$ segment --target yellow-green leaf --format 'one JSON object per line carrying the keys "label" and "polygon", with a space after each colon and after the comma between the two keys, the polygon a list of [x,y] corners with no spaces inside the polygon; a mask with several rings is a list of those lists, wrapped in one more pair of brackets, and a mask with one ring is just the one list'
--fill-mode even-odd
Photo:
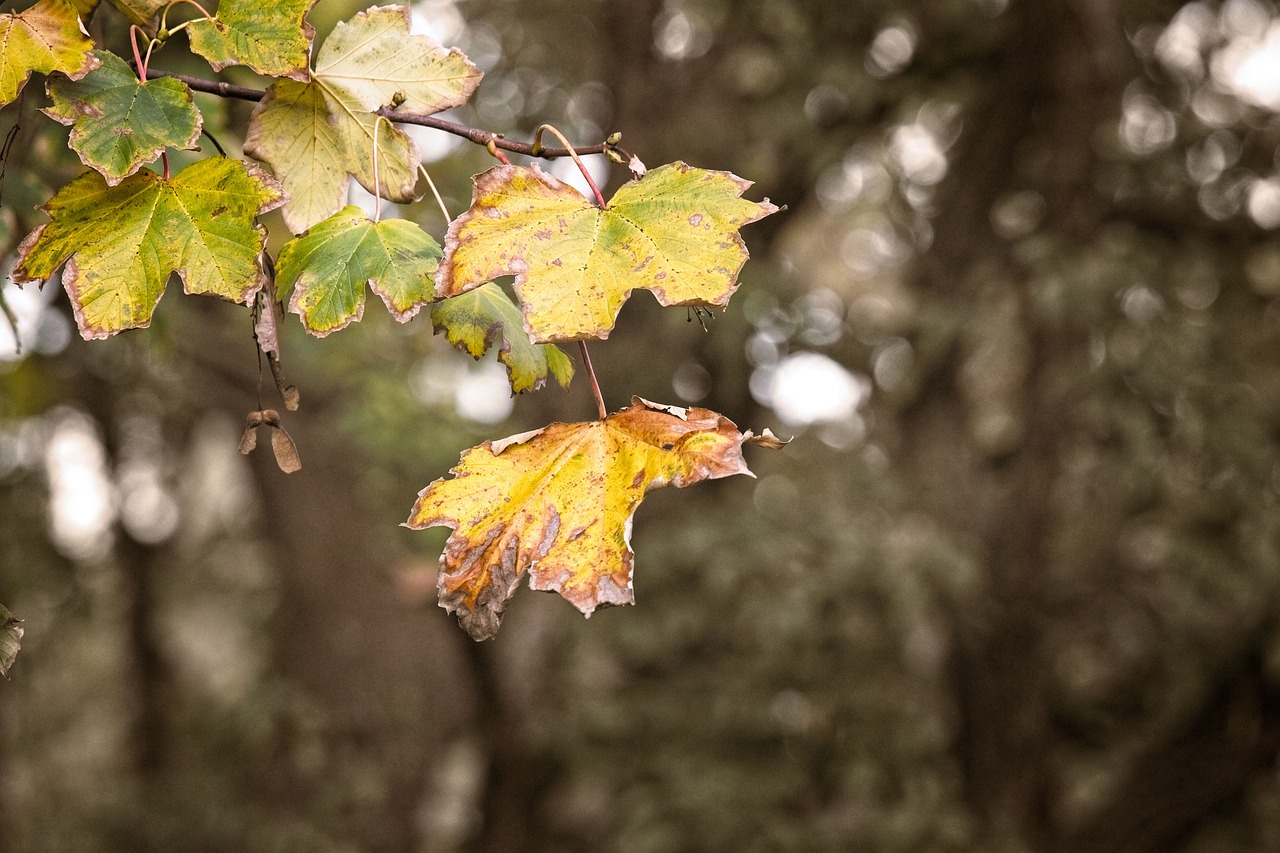
{"label": "yellow-green leaf", "polygon": [[400,111],[424,116],[465,103],[481,80],[482,72],[455,48],[447,50],[427,36],[410,34],[410,10],[403,5],[371,8],[336,26],[317,55],[314,74],[331,94],[337,91],[348,93],[352,102],[371,112],[392,105]]}
{"label": "yellow-green leaf", "polygon": [[648,490],[667,485],[683,487],[708,479],[750,473],[740,451],[743,442],[754,440],[716,412],[656,405],[636,398],[629,408],[596,422],[551,425],[532,432],[482,444],[463,453],[451,479],[439,479],[421,492],[406,526],[416,529],[442,525],[453,529],[442,555],[438,587],[441,607],[457,614],[464,629],[478,641],[495,635],[504,609],[516,586],[527,573],[532,589],[556,591],[588,616],[598,607],[633,603],[633,555],[629,543],[633,514]]}
{"label": "yellow-green leaf", "polygon": [[329,96],[317,80],[305,85],[289,80],[277,80],[251,114],[244,151],[267,164],[283,184],[290,197],[281,212],[292,233],[300,234],[339,210],[346,202],[349,174],[371,192],[375,192],[373,154],[376,134],[378,159],[376,195],[395,202],[414,201],[420,155],[412,140],[387,120],[379,118],[353,101],[353,96],[338,90]]}
{"label": "yellow-green leaf", "polygon": [[304,18],[317,0],[276,0],[266,3],[255,0],[220,0],[215,17],[193,21],[188,28],[191,50],[206,59],[216,71],[232,65],[244,65],[263,76],[288,77],[304,82],[308,80],[308,59],[314,31]]}
{"label": "yellow-green leaf", "polygon": [[69,144],[85,164],[99,171],[112,186],[145,164],[156,159],[165,148],[193,149],[201,131],[201,117],[193,102],[192,93],[186,84],[171,78],[163,78],[142,82],[123,60],[110,52],[96,52],[102,65],[78,81],[59,76],[48,80],[47,89],[54,105],[44,110],[47,115],[72,127]]}
{"label": "yellow-green leaf", "polygon": [[524,330],[520,310],[497,284],[488,283],[458,296],[436,302],[430,311],[436,333],[443,332],[451,344],[478,359],[501,339],[497,358],[507,369],[509,380],[515,393],[542,388],[549,374],[563,387],[568,387],[574,372],[573,362],[556,345],[531,343]]}
{"label": "yellow-green leaf", "polygon": [[73,79],[79,79],[98,66],[98,60],[93,53],[93,44],[84,31],[75,8],[64,0],[42,0],[23,12],[0,14],[0,106],[10,103],[16,98],[33,72],[47,74],[58,71]]}
{"label": "yellow-green leaf", "polygon": [[168,181],[146,168],[110,187],[97,172],[87,172],[66,185],[44,207],[52,219],[23,239],[12,275],[16,282],[45,280],[65,264],[62,281],[70,297],[81,335],[87,339],[103,338],[124,330],[147,327],[171,272],[178,272],[187,293],[215,295],[241,303],[248,302],[265,280],[259,261],[265,235],[254,217],[281,204],[284,195],[278,184],[256,167],[235,160],[213,157],[199,160]]}
{"label": "yellow-green leaf", "polygon": [[662,305],[699,305],[724,307],[736,288],[737,275],[749,255],[736,229],[778,210],[768,201],[757,203],[739,197],[751,184],[729,173],[697,169],[678,162],[655,169],[621,187],[603,210],[572,188],[536,168],[500,165],[474,177],[473,206],[451,224],[445,243],[445,256],[437,276],[437,296],[450,297],[501,275],[513,274],[527,329],[534,341],[547,342],[608,337],[620,308],[634,288],[650,289]]}
{"label": "yellow-green leaf", "polygon": [[245,152],[268,165],[280,180],[289,197],[281,212],[292,233],[301,233],[341,208],[347,196],[348,155],[345,138],[339,135],[319,87],[282,79],[271,85],[264,98],[252,112],[244,145]]}
{"label": "yellow-green leaf", "polygon": [[379,295],[398,322],[406,322],[432,299],[431,280],[440,257],[439,244],[414,223],[399,218],[372,222],[358,207],[348,206],[282,247],[277,263],[277,287],[281,293],[292,287],[289,309],[300,316],[307,330],[320,338],[363,317],[366,284]]}

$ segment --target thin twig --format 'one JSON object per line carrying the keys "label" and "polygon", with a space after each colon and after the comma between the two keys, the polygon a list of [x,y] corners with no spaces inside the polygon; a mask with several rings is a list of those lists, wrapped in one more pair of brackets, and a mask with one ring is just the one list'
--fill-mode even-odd
{"label": "thin twig", "polygon": [[604,420],[607,416],[607,410],[595,372],[588,351],[586,341],[579,341],[580,350],[586,371],[590,380],[591,385],[597,406],[600,420]]}
{"label": "thin twig", "polygon": [[[532,144],[515,141],[489,131],[446,120],[433,115],[426,116],[391,108],[381,108],[374,113],[396,123],[416,125],[435,129],[461,137],[481,146],[492,144],[495,148],[518,154],[546,159],[555,159],[572,155],[567,148],[535,148]],[[266,95],[263,90],[158,70],[149,70],[152,77],[170,77],[185,83],[193,90],[224,97],[250,101],[260,101]],[[576,148],[578,155],[605,154],[611,151],[623,157],[623,162],[629,162],[632,154],[619,146],[604,142],[595,145]]]}

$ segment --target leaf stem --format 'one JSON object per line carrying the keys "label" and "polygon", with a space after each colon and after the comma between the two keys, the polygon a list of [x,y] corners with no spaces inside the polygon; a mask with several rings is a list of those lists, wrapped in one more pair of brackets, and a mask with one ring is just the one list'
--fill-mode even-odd
{"label": "leaf stem", "polygon": [[496,159],[504,165],[510,165],[510,161],[506,154],[499,150],[495,141],[496,137],[491,137],[485,144],[486,150]]}
{"label": "leaf stem", "polygon": [[580,352],[583,359],[584,366],[588,375],[596,403],[600,420],[606,419],[607,415],[607,410],[588,350],[587,345],[585,341],[579,341]]}
{"label": "leaf stem", "polygon": [[542,150],[541,140],[544,130],[552,133],[563,145],[578,168],[594,194],[599,208],[604,208],[606,203],[599,188],[573,147],[559,130],[550,124],[542,124],[535,131],[532,147],[536,152]]}
{"label": "leaf stem", "polygon": [[219,154],[224,157],[228,156],[224,148],[213,134],[209,131],[207,127],[202,127],[202,135],[208,138],[217,150]]}
{"label": "leaf stem", "polygon": [[[446,120],[434,115],[424,116],[387,107],[374,112],[395,123],[427,127],[464,138],[475,144],[487,147],[491,144],[498,150],[550,160],[572,155],[568,148],[536,148],[531,144],[509,139],[500,134]],[[264,90],[160,70],[151,73],[155,76],[173,78],[185,83],[193,90],[228,98],[251,101],[260,101],[266,95]],[[581,156],[613,153],[621,157],[623,162],[630,162],[632,153],[607,140],[595,145],[577,148],[575,152]]]}
{"label": "leaf stem", "polygon": [[425,179],[438,206],[444,217],[446,224],[452,222],[452,218],[449,213],[440,193],[425,166],[420,163],[419,170]]}
{"label": "leaf stem", "polygon": [[374,207],[373,221],[376,223],[380,221],[381,203],[378,158],[378,140],[380,123],[387,120],[379,115],[375,120],[373,129],[372,150],[372,164]]}
{"label": "leaf stem", "polygon": [[140,52],[137,36],[141,29],[136,25],[131,24],[129,32],[131,45],[140,81],[145,82],[147,79],[147,62],[151,56],[149,50],[145,61]]}

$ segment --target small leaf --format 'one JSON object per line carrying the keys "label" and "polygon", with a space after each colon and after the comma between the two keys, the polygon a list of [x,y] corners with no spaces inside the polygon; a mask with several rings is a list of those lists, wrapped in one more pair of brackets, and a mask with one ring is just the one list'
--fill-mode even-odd
{"label": "small leaf", "polygon": [[216,71],[232,65],[244,65],[263,76],[292,78],[304,82],[308,80],[308,61],[314,30],[303,19],[317,0],[274,0],[268,4],[257,0],[219,0],[216,17],[194,21],[187,27],[192,51],[205,58]]}
{"label": "small leaf", "polygon": [[386,106],[395,106],[398,111],[424,116],[465,103],[482,79],[482,72],[457,49],[446,49],[427,36],[409,34],[410,12],[406,6],[372,7],[336,26],[317,56],[314,75],[329,89],[350,93],[364,110],[372,112]]}
{"label": "small leaf", "polygon": [[366,284],[380,296],[398,322],[405,322],[432,299],[432,277],[441,255],[438,243],[415,224],[398,218],[372,222],[358,207],[348,206],[282,247],[277,264],[277,284],[282,293],[292,286],[289,310],[300,315],[307,330],[320,338],[362,318]]}
{"label": "small leaf", "polygon": [[171,273],[177,271],[187,293],[216,295],[246,304],[263,283],[264,275],[258,259],[264,243],[264,231],[254,223],[255,216],[282,203],[281,188],[258,168],[233,160],[216,157],[199,160],[168,181],[145,168],[112,187],[96,172],[87,172],[66,185],[43,207],[53,219],[23,239],[11,278],[18,283],[46,279],[65,263],[62,281],[69,295],[81,334],[87,339],[104,338],[123,330],[146,327]]}
{"label": "small leaf", "polygon": [[498,359],[507,369],[513,392],[541,389],[550,373],[562,387],[568,387],[574,372],[573,362],[555,345],[532,343],[524,331],[520,310],[496,284],[488,283],[458,296],[435,302],[431,310],[432,322],[437,333],[444,332],[449,343],[478,359],[501,337]]}
{"label": "small leaf", "polygon": [[272,275],[269,273],[264,279],[264,283],[257,295],[257,318],[254,325],[254,336],[261,353],[278,355],[280,351],[279,334],[280,323],[283,318],[282,310],[275,293]]}
{"label": "small leaf", "polygon": [[52,118],[72,127],[69,143],[86,165],[97,170],[113,185],[157,158],[165,148],[193,149],[200,134],[202,119],[193,102],[192,93],[186,84],[169,77],[141,82],[123,60],[110,52],[94,52],[102,64],[77,82],[60,76],[50,79],[46,87],[54,105],[43,111]]}
{"label": "small leaf", "polygon": [[597,422],[551,425],[539,430],[485,443],[464,452],[452,479],[439,479],[421,492],[406,526],[416,529],[442,525],[453,529],[442,555],[438,585],[441,607],[457,613],[461,624],[475,640],[494,637],[507,601],[526,572],[532,589],[556,591],[588,616],[599,606],[633,603],[633,556],[629,542],[633,514],[647,491],[666,485],[684,487],[703,480],[750,473],[740,451],[745,436],[725,417],[703,408],[663,410],[636,398],[629,408]]}
{"label": "small leaf", "polygon": [[513,275],[527,330],[534,341],[549,342],[608,337],[620,308],[634,288],[650,289],[662,305],[704,305],[724,307],[736,288],[737,275],[749,255],[736,229],[777,211],[776,205],[739,198],[751,184],[729,173],[697,169],[678,162],[651,170],[643,178],[623,185],[604,209],[598,208],[572,188],[536,168],[499,165],[475,177],[473,206],[451,224],[445,243],[445,255],[437,275],[437,296],[448,298],[501,275]]}
{"label": "small leaf", "polygon": [[20,642],[25,632],[19,620],[2,605],[0,605],[0,676],[7,678],[10,670],[20,649]]}
{"label": "small leaf", "polygon": [[79,79],[98,66],[99,61],[93,53],[93,44],[84,31],[75,8],[64,0],[42,0],[23,12],[0,14],[0,106],[11,103],[23,88],[32,73],[48,74],[57,71],[73,79]]}

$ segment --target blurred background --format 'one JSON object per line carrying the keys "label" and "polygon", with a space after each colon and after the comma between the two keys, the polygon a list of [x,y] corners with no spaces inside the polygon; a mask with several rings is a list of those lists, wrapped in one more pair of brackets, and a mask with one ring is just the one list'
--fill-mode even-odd
{"label": "blurred background", "polygon": [[[472,104],[449,117],[526,140],[543,120],[585,145],[615,131],[650,167],[677,159],[754,179],[749,196],[789,207],[742,232],[752,254],[730,308],[707,327],[638,293],[593,356],[611,409],[631,397],[711,407],[745,427],[796,437],[782,452],[747,451],[756,475],[652,493],[635,518],[636,604],[583,618],[556,596],[518,592],[496,641],[475,645],[434,602],[435,564],[445,533],[401,529],[416,495],[478,441],[595,414],[586,380],[511,399],[500,365],[452,351],[422,316],[400,327],[373,303],[361,324],[317,342],[289,318],[282,362],[303,407],[284,416],[305,468],[281,475],[265,448],[246,458],[235,452],[246,413],[276,400],[269,375],[261,381],[247,311],[170,288],[151,329],[88,345],[77,337],[62,289],[2,286],[10,318],[0,321],[0,601],[24,621],[23,649],[0,693],[0,849],[18,851],[1237,851],[1280,850],[1280,161],[1280,9],[1264,0],[1183,3],[1160,0],[543,0],[428,0],[413,5],[415,27],[463,50],[488,73]],[[65,128],[43,117],[41,81],[0,122],[21,127],[7,159],[0,229],[7,269],[19,238],[43,219],[33,208],[82,168],[65,149]],[[430,130],[414,135],[453,215],[470,203],[469,176],[493,163],[482,149]],[[207,127],[237,152],[251,104],[199,96]],[[211,76],[176,37],[152,66]],[[319,37],[363,4],[321,0],[310,16]],[[100,9],[90,29],[118,51],[126,42],[122,18]],[[393,210],[443,237],[444,217],[426,202]],[[599,175],[615,188],[627,172],[598,162]],[[265,81],[229,68],[225,80],[261,87]],[[287,229],[267,218],[277,248]]]}

